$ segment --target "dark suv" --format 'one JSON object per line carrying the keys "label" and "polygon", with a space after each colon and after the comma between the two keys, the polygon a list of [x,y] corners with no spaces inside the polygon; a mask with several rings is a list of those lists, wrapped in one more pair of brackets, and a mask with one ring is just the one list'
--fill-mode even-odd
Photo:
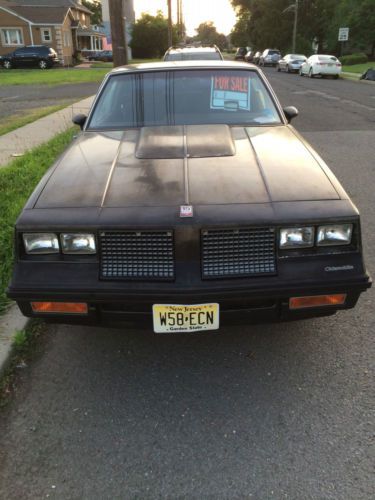
{"label": "dark suv", "polygon": [[36,66],[42,69],[50,68],[54,65],[59,63],[58,55],[54,49],[43,45],[30,45],[19,48],[12,52],[3,56],[0,56],[0,63],[5,69],[9,69],[17,67],[27,67]]}

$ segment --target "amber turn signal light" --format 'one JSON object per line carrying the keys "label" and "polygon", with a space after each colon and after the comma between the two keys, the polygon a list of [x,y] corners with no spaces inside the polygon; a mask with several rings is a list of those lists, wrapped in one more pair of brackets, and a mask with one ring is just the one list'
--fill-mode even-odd
{"label": "amber turn signal light", "polygon": [[329,295],[308,296],[300,297],[293,297],[289,299],[289,309],[299,309],[313,307],[329,306],[340,305],[344,304],[346,299],[346,294],[333,294]]}
{"label": "amber turn signal light", "polygon": [[33,312],[42,313],[49,313],[84,314],[88,314],[88,307],[86,303],[82,303],[48,302],[31,302]]}

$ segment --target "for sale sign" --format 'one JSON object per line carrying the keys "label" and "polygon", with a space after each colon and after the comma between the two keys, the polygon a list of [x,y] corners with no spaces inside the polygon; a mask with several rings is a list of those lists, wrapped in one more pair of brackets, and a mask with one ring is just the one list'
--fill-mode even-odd
{"label": "for sale sign", "polygon": [[224,75],[222,76],[216,76],[211,78],[211,103],[210,105],[211,109],[224,109],[229,111],[244,110],[250,111],[250,92],[249,77],[230,76]]}
{"label": "for sale sign", "polygon": [[339,28],[338,41],[347,41],[349,37],[349,28],[346,28],[342,27],[344,28]]}

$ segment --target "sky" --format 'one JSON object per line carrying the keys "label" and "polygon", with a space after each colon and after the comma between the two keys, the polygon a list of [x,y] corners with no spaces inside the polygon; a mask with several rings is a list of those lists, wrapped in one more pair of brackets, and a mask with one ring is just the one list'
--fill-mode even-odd
{"label": "sky", "polygon": [[[207,21],[213,21],[219,33],[229,34],[236,21],[235,13],[231,5],[230,0],[183,0],[183,9],[186,28],[188,36],[193,36],[196,34],[195,29],[201,23]],[[161,10],[167,15],[167,0],[134,0],[134,7],[137,19],[143,11],[154,15],[157,10]],[[177,4],[176,0],[172,0],[172,12],[175,17],[176,14]]]}

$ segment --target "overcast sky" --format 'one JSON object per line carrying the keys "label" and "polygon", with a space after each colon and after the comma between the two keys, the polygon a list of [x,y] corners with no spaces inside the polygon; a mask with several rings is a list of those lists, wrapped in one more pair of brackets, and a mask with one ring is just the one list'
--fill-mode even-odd
{"label": "overcast sky", "polygon": [[[236,20],[234,11],[229,0],[183,0],[183,8],[185,23],[187,30],[187,34],[191,36],[196,34],[195,29],[201,22],[208,21],[213,21],[218,31],[225,34],[229,34]],[[134,0],[134,8],[138,18],[142,12],[147,12],[151,14],[155,14],[157,10],[162,10],[166,15],[167,11],[167,0]],[[174,17],[176,14],[177,4],[176,0],[172,0],[172,10]]]}

